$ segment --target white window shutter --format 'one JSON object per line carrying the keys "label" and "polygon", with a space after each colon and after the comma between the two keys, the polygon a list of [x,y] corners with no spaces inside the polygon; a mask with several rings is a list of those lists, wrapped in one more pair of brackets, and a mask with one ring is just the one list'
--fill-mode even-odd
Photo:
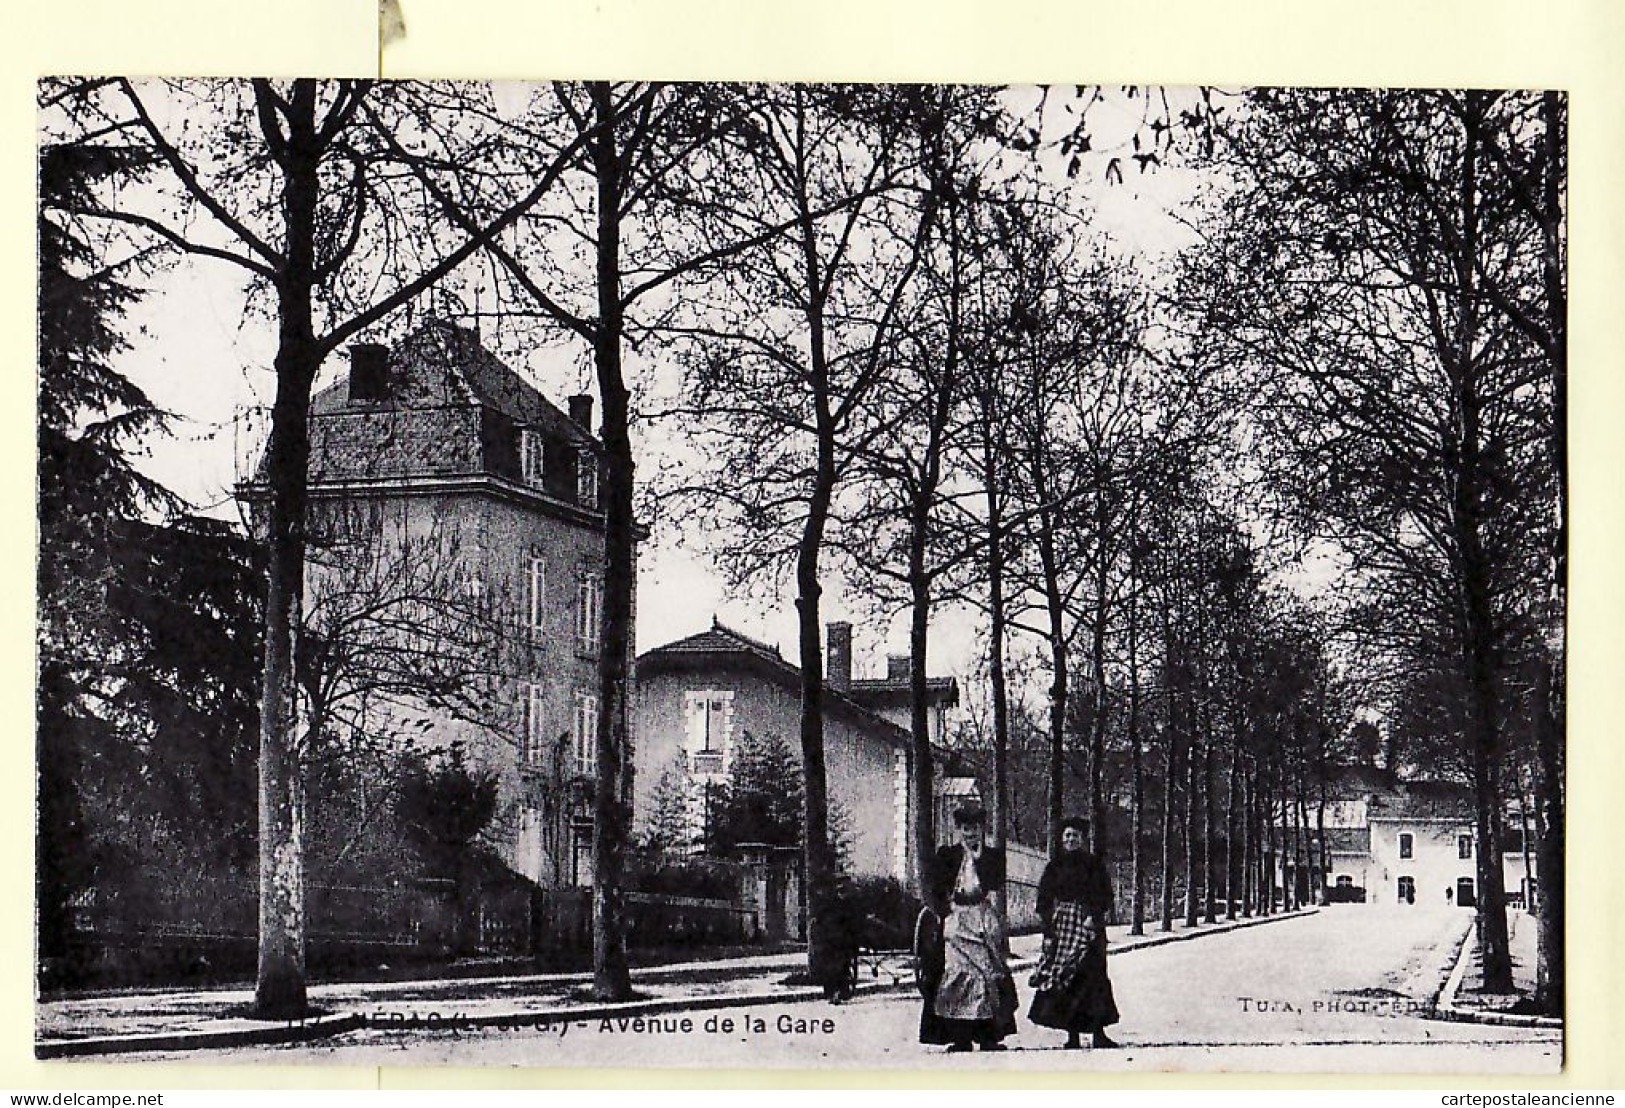
{"label": "white window shutter", "polygon": [[540,683],[531,683],[529,687],[530,710],[529,714],[530,730],[531,760],[534,764],[542,760],[544,745],[544,689]]}
{"label": "white window shutter", "polygon": [[526,601],[528,626],[533,631],[539,631],[544,627],[545,605],[545,562],[539,554],[533,553],[529,556],[526,579]]}
{"label": "white window shutter", "polygon": [[687,747],[690,753],[704,749],[706,705],[706,694],[691,692],[686,695]]}
{"label": "white window shutter", "polygon": [[519,724],[519,753],[521,765],[529,764],[535,755],[531,747],[532,737],[532,729],[533,699],[531,695],[531,686],[527,683],[521,685],[519,700],[520,715]]}

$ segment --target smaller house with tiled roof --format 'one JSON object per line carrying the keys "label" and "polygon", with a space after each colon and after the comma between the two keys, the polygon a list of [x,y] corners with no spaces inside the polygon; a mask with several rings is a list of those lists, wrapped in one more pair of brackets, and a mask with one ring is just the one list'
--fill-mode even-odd
{"label": "smaller house with tiled roof", "polygon": [[[637,660],[634,718],[636,741],[634,821],[650,818],[657,782],[679,757],[698,781],[726,779],[738,743],[745,734],[781,739],[799,757],[801,670],[777,649],[715,621],[710,628],[643,653]],[[848,866],[856,876],[891,876],[907,882],[914,871],[910,830],[915,809],[907,702],[896,703],[894,679],[852,682],[850,624],[830,626],[830,673],[824,702],[825,754],[830,802],[842,812],[849,841]],[[932,681],[933,707],[957,703],[957,684],[948,678]]]}

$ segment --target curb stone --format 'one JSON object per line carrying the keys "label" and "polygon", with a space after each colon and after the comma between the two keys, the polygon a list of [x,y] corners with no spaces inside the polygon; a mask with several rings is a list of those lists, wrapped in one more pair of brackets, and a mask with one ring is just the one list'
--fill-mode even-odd
{"label": "curb stone", "polygon": [[1457,1005],[1456,1000],[1474,953],[1474,928],[1469,926],[1463,939],[1454,965],[1436,999],[1431,1018],[1449,1022],[1479,1023],[1500,1026],[1562,1029],[1565,1021],[1560,1017],[1540,1016],[1469,1009]]}
{"label": "curb stone", "polygon": [[[176,1051],[309,1042],[367,1028],[412,1030],[490,1027],[549,1027],[587,1021],[735,1007],[750,1007],[821,999],[824,991],[816,986],[796,986],[769,991],[689,997],[675,997],[530,1012],[516,1011],[472,1015],[372,1017],[361,1011],[333,1014],[297,1023],[213,1031],[184,1032],[35,1042],[35,1054],[39,1060],[143,1052]],[[1108,951],[1116,956],[1138,950],[1313,915],[1320,909],[1313,907],[1209,925],[1189,930],[1136,937]],[[915,990],[914,981],[859,983],[856,995],[874,995]],[[1037,957],[1019,957],[1010,961],[1011,972],[1023,971],[1037,965]]]}
{"label": "curb stone", "polygon": [[[1123,944],[1114,953],[1123,953],[1142,948],[1162,945],[1173,942],[1188,941],[1207,935],[1216,934],[1278,922],[1305,918],[1319,913],[1319,906],[1311,906],[1290,912],[1286,911],[1205,925],[1197,929],[1178,932],[1159,933],[1147,936],[1138,936]],[[1114,952],[1108,947],[1109,954]]]}
{"label": "curb stone", "polygon": [[37,1059],[44,1060],[126,1053],[203,1049],[253,1045],[274,1045],[312,1041],[349,1032],[365,1026],[365,1017],[354,1013],[337,1013],[289,1023],[227,1029],[58,1040],[36,1042],[34,1052]]}
{"label": "curb stone", "polygon": [[[592,972],[570,971],[444,978],[432,981],[419,980],[339,982],[325,982],[314,985],[308,990],[313,1003],[331,1003],[326,997],[327,991],[335,989],[343,991],[365,986],[376,998],[385,999],[393,994],[410,993],[435,984],[464,989],[491,986],[562,985],[586,986],[592,983]],[[685,976],[719,972],[717,962],[687,962],[631,968],[632,983],[664,981]],[[742,968],[764,972],[793,969],[806,961],[803,951],[783,954],[754,956],[728,961],[752,963]],[[201,992],[240,993],[244,1004],[252,998],[252,987],[239,985],[196,990],[160,988],[135,992],[156,994]],[[117,999],[123,991],[107,989],[65,999],[73,1000]]]}

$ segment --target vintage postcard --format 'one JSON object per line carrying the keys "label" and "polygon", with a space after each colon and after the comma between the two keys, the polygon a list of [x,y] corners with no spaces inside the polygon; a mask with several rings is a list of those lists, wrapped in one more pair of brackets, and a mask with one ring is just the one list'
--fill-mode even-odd
{"label": "vintage postcard", "polygon": [[1568,97],[1545,90],[52,78],[38,82],[37,1057],[69,1059],[571,1066],[1538,1074],[1563,1067]]}

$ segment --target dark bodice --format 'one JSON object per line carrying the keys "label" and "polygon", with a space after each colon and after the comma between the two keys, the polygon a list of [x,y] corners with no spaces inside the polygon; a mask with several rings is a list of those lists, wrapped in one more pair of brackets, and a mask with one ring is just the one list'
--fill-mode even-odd
{"label": "dark bodice", "polygon": [[1103,925],[1112,903],[1112,889],[1109,875],[1103,863],[1086,849],[1060,855],[1047,865],[1041,877],[1037,894],[1037,910],[1047,926],[1057,901],[1069,901],[1081,904],[1091,917]]}

